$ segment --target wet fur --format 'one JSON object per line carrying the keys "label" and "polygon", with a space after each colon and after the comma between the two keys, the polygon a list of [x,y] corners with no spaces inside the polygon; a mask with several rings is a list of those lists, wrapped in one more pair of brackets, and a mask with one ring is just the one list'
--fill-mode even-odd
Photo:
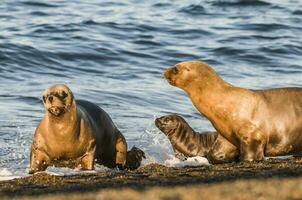
{"label": "wet fur", "polygon": [[[38,171],[44,171],[48,166],[53,165],[63,167],[77,168],[85,170],[93,170],[95,162],[111,168],[118,167],[124,168],[126,163],[127,151],[127,144],[125,139],[121,132],[117,129],[109,115],[102,109],[98,106],[90,102],[83,100],[79,100],[75,101],[74,97],[70,89],[64,85],[54,85],[43,92],[43,101],[45,109],[45,115],[37,127],[33,138],[30,157],[30,168],[29,173],[34,173]],[[139,156],[137,159],[132,159],[135,165],[139,167],[141,160]]]}
{"label": "wet fur", "polygon": [[170,84],[184,90],[190,98],[193,104],[212,124],[217,131],[225,138],[240,150],[240,157],[242,161],[264,160],[264,156],[276,156],[301,153],[302,149],[302,88],[280,88],[261,90],[253,90],[237,87],[230,84],[221,79],[215,71],[208,64],[198,61],[189,61],[178,63],[172,67],[164,71],[164,75]]}
{"label": "wet fur", "polygon": [[156,119],[155,122],[156,126],[167,136],[171,143],[174,151],[177,157],[183,158],[182,156],[186,157],[201,156],[207,157],[211,163],[220,163],[236,161],[238,158],[238,150],[235,146],[230,143],[216,132],[207,132],[199,133],[195,132],[183,118],[177,115],[167,115]]}

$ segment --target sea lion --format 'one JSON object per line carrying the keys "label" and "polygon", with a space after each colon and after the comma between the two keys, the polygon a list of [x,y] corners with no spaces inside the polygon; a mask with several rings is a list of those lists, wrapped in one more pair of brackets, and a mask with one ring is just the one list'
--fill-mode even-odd
{"label": "sea lion", "polygon": [[294,87],[269,89],[265,90],[254,90],[237,87],[228,83],[218,76],[216,72],[206,63],[198,61],[188,61],[179,63],[172,67],[164,71],[164,75],[170,84],[184,90],[190,98],[193,104],[212,124],[219,133],[234,145],[240,149],[240,156],[241,160],[246,161],[263,160],[265,156],[275,156],[299,153],[302,151],[302,88]]}
{"label": "sea lion", "polygon": [[171,143],[176,156],[182,159],[185,157],[202,156],[208,158],[210,162],[214,164],[228,162],[237,161],[238,157],[239,150],[232,144],[216,132],[206,132],[198,133],[194,131],[184,119],[180,116],[173,114],[160,117],[155,119],[155,125],[167,136]]}
{"label": "sea lion", "polygon": [[[108,114],[98,106],[90,102],[83,100],[75,100],[73,93],[66,85],[58,84],[50,87],[43,92],[43,101],[45,109],[45,114],[42,120],[36,129],[32,142],[30,160],[30,174],[40,171],[44,171],[49,165],[60,166],[90,170],[94,169],[95,162],[111,168],[117,167],[124,168],[126,163],[127,145],[125,138],[115,125]],[[139,163],[141,160],[134,160]]]}

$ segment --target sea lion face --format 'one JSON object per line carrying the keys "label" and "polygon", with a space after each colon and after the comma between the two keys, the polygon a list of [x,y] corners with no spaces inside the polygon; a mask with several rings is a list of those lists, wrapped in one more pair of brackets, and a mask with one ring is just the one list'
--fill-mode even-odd
{"label": "sea lion face", "polygon": [[185,61],[187,62],[182,62],[178,63],[172,67],[165,70],[163,75],[171,85],[184,89],[185,88],[196,79],[201,80],[204,78],[205,82],[207,78],[207,76],[213,73],[213,70],[205,63],[198,61]]}
{"label": "sea lion face", "polygon": [[182,117],[175,115],[166,115],[168,116],[164,116],[157,118],[156,117],[155,124],[165,135],[170,135],[174,133],[176,129],[178,129],[181,123],[186,123]]}
{"label": "sea lion face", "polygon": [[46,110],[51,114],[55,116],[60,116],[67,112],[72,104],[73,104],[73,95],[70,89],[65,85],[59,84],[61,85],[54,85],[50,87],[43,92],[43,102]]}

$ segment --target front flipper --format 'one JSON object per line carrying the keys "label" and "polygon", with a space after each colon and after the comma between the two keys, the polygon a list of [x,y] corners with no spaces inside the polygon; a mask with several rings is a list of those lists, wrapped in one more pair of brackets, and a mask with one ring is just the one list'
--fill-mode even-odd
{"label": "front flipper", "polygon": [[95,157],[96,146],[94,141],[91,141],[89,144],[88,150],[81,158],[79,163],[78,168],[82,170],[92,170],[94,169]]}
{"label": "front flipper", "polygon": [[239,161],[239,149],[222,136],[220,135],[218,135],[218,136],[212,147],[210,151],[206,156],[210,163],[213,164],[228,163],[236,161]]}
{"label": "front flipper", "polygon": [[123,135],[119,132],[117,137],[116,144],[116,155],[115,164],[121,169],[123,169],[126,163],[127,146],[126,140],[125,139]]}
{"label": "front flipper", "polygon": [[238,133],[238,137],[240,140],[240,157],[241,161],[249,161],[247,162],[255,161],[264,160],[264,149],[266,141],[265,135],[262,131],[261,129],[254,125],[249,123],[248,123],[241,127],[241,128],[239,132]]}
{"label": "front flipper", "polygon": [[49,161],[49,159],[46,153],[40,150],[32,150],[30,157],[30,165],[29,174],[33,174],[40,171],[45,171],[48,165]]}
{"label": "front flipper", "polygon": [[126,160],[126,164],[125,166],[127,169],[134,170],[138,168],[141,164],[143,157],[145,160],[145,154],[142,150],[137,147],[133,146],[130,151],[127,152]]}

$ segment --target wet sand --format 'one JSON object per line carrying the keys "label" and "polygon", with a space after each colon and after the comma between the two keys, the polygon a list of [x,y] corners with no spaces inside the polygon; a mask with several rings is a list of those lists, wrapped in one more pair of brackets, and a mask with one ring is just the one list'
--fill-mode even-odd
{"label": "wet sand", "polygon": [[281,160],[271,159],[263,162],[243,163],[235,163],[216,165],[195,167],[171,168],[156,164],[151,164],[134,171],[114,171],[67,176],[57,176],[41,173],[31,176],[23,178],[0,182],[0,195],[1,199],[9,199],[13,198],[18,199],[113,199],[204,199],[301,199],[302,195],[302,158],[291,158],[287,160]]}

